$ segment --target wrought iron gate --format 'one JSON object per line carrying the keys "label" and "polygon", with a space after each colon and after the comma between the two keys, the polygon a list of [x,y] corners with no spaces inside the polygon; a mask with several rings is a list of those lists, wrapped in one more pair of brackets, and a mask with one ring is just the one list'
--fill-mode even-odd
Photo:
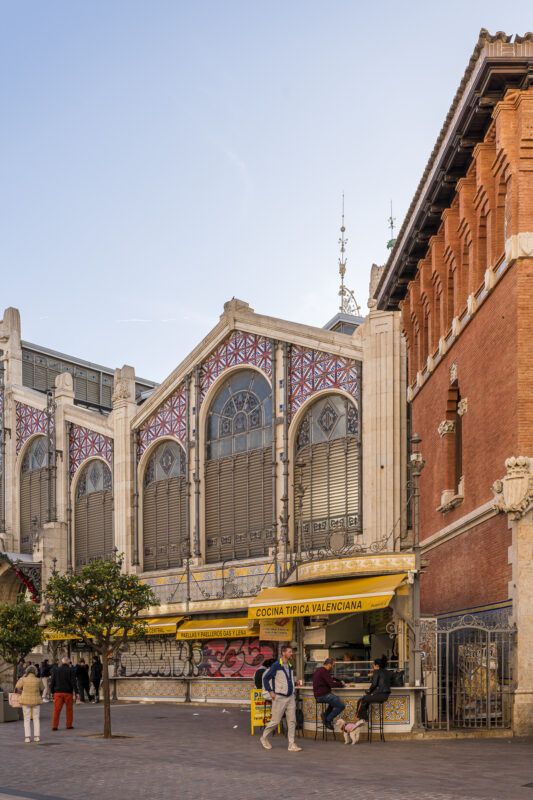
{"label": "wrought iron gate", "polygon": [[482,729],[511,728],[511,718],[513,682],[513,652],[515,628],[501,621],[494,625],[472,615],[465,615],[443,624],[436,620],[428,620],[423,635],[425,697],[423,709],[423,720],[428,728],[437,729],[469,728]]}

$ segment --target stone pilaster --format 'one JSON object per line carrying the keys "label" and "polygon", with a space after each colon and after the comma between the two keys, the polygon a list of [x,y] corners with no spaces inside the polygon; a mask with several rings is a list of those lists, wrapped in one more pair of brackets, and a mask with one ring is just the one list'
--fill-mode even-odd
{"label": "stone pilaster", "polygon": [[496,507],[507,514],[512,535],[512,544],[509,550],[509,562],[512,567],[512,577],[509,587],[509,595],[512,600],[512,621],[516,624],[517,630],[514,663],[514,681],[515,685],[513,709],[513,732],[517,735],[533,735],[533,674],[531,670],[531,664],[533,657],[533,616],[531,612],[533,601],[533,460],[527,457],[513,457],[506,460],[506,475],[493,485]]}
{"label": "stone pilaster", "polygon": [[114,384],[112,422],[114,434],[113,468],[114,494],[114,531],[115,547],[125,555],[125,569],[130,570],[133,558],[133,471],[136,460],[132,451],[132,442],[131,421],[137,410],[135,395],[135,373],[133,367],[124,365],[121,369],[115,369]]}

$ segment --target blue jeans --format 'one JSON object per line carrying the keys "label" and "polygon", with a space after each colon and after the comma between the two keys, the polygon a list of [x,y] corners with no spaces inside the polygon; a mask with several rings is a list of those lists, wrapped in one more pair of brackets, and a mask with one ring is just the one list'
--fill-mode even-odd
{"label": "blue jeans", "polygon": [[334,719],[345,709],[345,705],[343,701],[332,692],[317,699],[317,703],[327,704],[327,707],[325,711],[326,719],[326,723],[332,724]]}

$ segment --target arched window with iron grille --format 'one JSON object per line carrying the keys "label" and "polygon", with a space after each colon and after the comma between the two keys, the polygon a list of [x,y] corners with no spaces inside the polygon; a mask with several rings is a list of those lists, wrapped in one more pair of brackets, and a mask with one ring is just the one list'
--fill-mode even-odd
{"label": "arched window with iron grille", "polygon": [[331,394],[321,398],[311,405],[298,427],[296,438],[296,460],[294,472],[294,510],[296,525],[301,527],[301,548],[306,550],[324,547],[336,550],[354,543],[356,534],[362,532],[361,507],[361,454],[359,417],[357,408],[353,402],[344,396]]}
{"label": "arched window with iron grille", "polygon": [[166,440],[155,448],[147,464],[144,475],[143,506],[143,570],[156,570],[181,566],[183,561],[189,554],[189,540],[187,528],[187,494],[186,461],[184,449],[179,443]]}
{"label": "arched window with iron grille", "polygon": [[205,484],[205,511],[206,561],[210,563],[265,555],[273,544],[272,495],[272,392],[268,381],[255,370],[246,369],[233,373],[223,382],[211,405],[207,420]]}
{"label": "arched window with iron grille", "polygon": [[113,531],[113,500],[111,471],[108,465],[97,459],[91,461],[83,468],[76,485],[74,516],[74,548],[75,568],[78,572],[82,567],[98,559],[108,560],[113,557],[114,540]]}
{"label": "arched window with iron grille", "polygon": [[48,467],[47,441],[45,436],[37,436],[28,446],[24,455],[21,468],[20,489],[20,540],[22,553],[31,554],[33,549],[33,539],[48,520],[49,511],[48,507],[49,503],[48,481],[51,477]]}

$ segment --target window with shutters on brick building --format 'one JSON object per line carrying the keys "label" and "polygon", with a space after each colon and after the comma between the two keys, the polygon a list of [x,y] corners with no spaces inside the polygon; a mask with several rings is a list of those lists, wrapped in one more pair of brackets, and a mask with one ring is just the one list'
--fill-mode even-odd
{"label": "window with shutters on brick building", "polygon": [[47,441],[45,436],[37,436],[29,445],[24,455],[21,468],[20,489],[20,553],[31,554],[33,550],[33,540],[43,526],[49,519],[49,481],[53,481],[53,476],[48,468],[48,462]]}

